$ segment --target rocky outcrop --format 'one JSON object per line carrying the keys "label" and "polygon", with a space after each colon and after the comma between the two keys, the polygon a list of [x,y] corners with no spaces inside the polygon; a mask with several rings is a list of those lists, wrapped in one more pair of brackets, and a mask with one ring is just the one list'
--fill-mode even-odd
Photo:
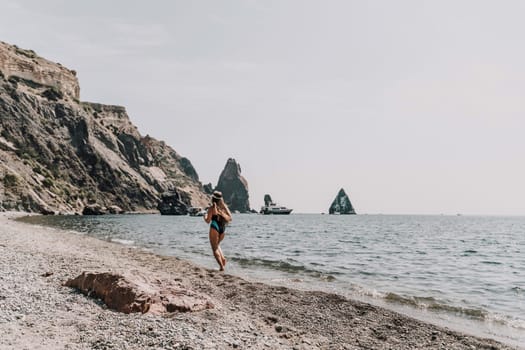
{"label": "rocky outcrop", "polygon": [[213,192],[213,187],[211,183],[210,183],[203,185],[203,189],[205,193],[211,195]]}
{"label": "rocky outcrop", "polygon": [[203,310],[213,308],[213,305],[209,299],[190,290],[184,289],[178,286],[170,285],[157,280],[151,281],[144,276],[134,275],[127,276],[111,273],[105,273],[83,272],[82,274],[73,279],[68,280],[64,285],[77,289],[85,295],[92,296],[100,299],[110,308],[117,311],[125,313],[132,313],[136,312],[145,313],[160,314],[176,312],[190,312]]}
{"label": "rocky outcrop", "polygon": [[271,195],[267,194],[264,195],[264,200],[265,206],[268,206],[272,204],[273,203],[274,203],[271,197]]}
{"label": "rocky outcrop", "polygon": [[10,45],[0,41],[0,70],[6,78],[13,77],[48,87],[43,93],[47,95],[57,97],[63,94],[66,94],[78,100],[80,96],[80,89],[78,81],[75,71],[67,69],[59,64],[51,62],[38,56],[33,50],[25,50],[13,45]]}
{"label": "rocky outcrop", "polygon": [[210,201],[190,161],[180,155],[168,145],[149,136],[142,136],[130,120],[124,107],[78,101],[79,93],[78,82],[73,71],[39,57],[33,52],[0,42],[0,207],[10,210],[21,210],[37,212],[80,213],[88,203],[97,203],[103,207],[117,206],[125,211],[138,211],[155,209],[160,201],[160,193],[175,190],[193,206],[204,206]]}
{"label": "rocky outcrop", "polygon": [[220,176],[216,189],[222,193],[224,199],[231,211],[237,211],[243,213],[249,212],[250,210],[248,188],[248,184],[245,178],[241,174],[241,167],[233,158],[229,158]]}
{"label": "rocky outcrop", "polygon": [[105,215],[107,212],[107,208],[104,207],[98,204],[91,204],[87,205],[83,208],[82,213],[84,215]]}
{"label": "rocky outcrop", "polygon": [[189,198],[183,198],[179,192],[175,191],[172,191],[161,194],[161,200],[158,205],[158,209],[162,215],[187,215],[188,213],[189,207],[191,207]]}
{"label": "rocky outcrop", "polygon": [[329,209],[329,214],[356,214],[356,213],[353,207],[349,198],[345,192],[344,189],[341,188],[336,197],[332,203]]}
{"label": "rocky outcrop", "polygon": [[126,212],[123,209],[118,206],[114,205],[112,205],[107,208],[109,214],[123,214]]}

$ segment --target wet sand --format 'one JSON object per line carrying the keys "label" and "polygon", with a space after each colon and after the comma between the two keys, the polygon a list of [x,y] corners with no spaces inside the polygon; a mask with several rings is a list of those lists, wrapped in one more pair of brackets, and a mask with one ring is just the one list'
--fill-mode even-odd
{"label": "wet sand", "polygon": [[[206,269],[176,258],[160,256],[134,248],[51,228],[36,226],[14,221],[21,213],[0,213],[0,349],[513,349],[513,347],[490,340],[467,335],[417,320],[386,309],[324,292],[303,291],[251,282],[219,271]],[[207,296],[214,305],[213,309],[189,313],[171,313],[163,315],[139,314],[122,314],[109,309],[101,302],[62,285],[66,280],[76,277],[84,271],[109,272],[140,276],[151,280],[168,281],[181,287]]]}

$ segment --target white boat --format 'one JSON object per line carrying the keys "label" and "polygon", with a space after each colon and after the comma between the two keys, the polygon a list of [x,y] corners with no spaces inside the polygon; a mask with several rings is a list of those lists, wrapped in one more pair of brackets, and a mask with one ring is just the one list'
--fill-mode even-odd
{"label": "white boat", "polygon": [[192,207],[188,209],[188,214],[191,216],[204,216],[206,213],[207,212],[200,207]]}
{"label": "white boat", "polygon": [[261,214],[270,215],[287,215],[291,213],[293,209],[288,208],[283,206],[280,206],[275,203],[269,203],[269,205],[262,206],[260,212]]}

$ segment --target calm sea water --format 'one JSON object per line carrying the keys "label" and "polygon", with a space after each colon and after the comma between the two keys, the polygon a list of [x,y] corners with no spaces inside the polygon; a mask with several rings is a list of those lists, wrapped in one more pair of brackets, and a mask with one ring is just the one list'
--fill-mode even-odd
{"label": "calm sea water", "polygon": [[[227,268],[228,272],[250,279],[298,288],[330,291],[382,305],[434,323],[523,346],[525,342],[525,217],[413,216],[362,215],[354,216],[338,216],[307,214],[282,216],[244,215],[238,214],[229,226],[222,248],[229,262]],[[208,227],[200,217],[191,217],[148,215],[122,215],[96,217],[66,216],[30,217],[24,220],[37,224],[49,225],[88,234],[103,239],[144,248],[162,254],[185,258],[206,267],[218,268],[211,254],[207,235]]]}

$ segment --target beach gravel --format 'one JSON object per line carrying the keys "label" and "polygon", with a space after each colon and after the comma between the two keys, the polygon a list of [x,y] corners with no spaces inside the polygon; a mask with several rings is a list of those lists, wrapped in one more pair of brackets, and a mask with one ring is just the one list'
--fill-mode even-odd
{"label": "beach gravel", "polygon": [[[176,258],[156,255],[130,247],[99,240],[83,235],[51,228],[34,226],[14,221],[19,213],[0,213],[0,349],[299,349],[511,349],[512,347],[490,340],[477,338],[419,321],[385,309],[332,294],[303,291],[251,282],[228,274],[206,269]],[[109,309],[100,301],[83,295],[74,289],[63,286],[64,282],[79,275],[84,271],[127,273],[131,272],[163,281],[175,281],[182,286],[208,296],[216,307],[212,309],[189,313],[171,313],[159,316],[147,314],[123,314]]]}

